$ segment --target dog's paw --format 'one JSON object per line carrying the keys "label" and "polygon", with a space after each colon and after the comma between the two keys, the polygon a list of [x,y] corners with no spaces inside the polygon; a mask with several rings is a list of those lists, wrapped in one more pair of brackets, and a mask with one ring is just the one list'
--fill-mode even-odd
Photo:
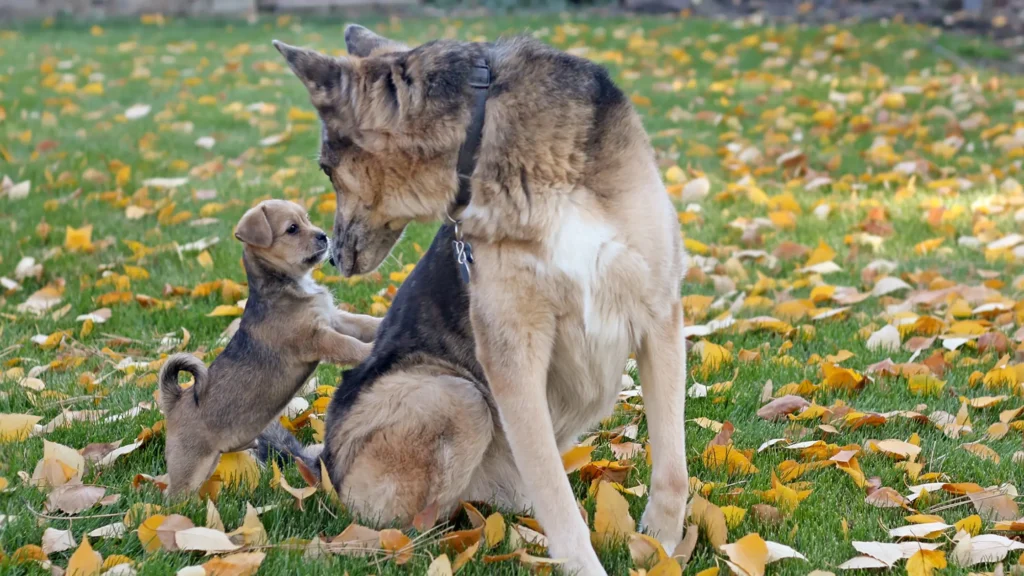
{"label": "dog's paw", "polygon": [[656,502],[652,499],[648,504],[641,519],[640,530],[659,541],[666,553],[671,555],[682,539],[683,535],[685,516],[685,504],[674,507],[658,506]]}

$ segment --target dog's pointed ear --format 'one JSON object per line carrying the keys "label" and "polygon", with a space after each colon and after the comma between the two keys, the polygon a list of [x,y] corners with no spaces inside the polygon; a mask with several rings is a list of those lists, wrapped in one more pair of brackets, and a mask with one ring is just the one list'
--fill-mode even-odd
{"label": "dog's pointed ear", "polygon": [[351,72],[351,68],[346,61],[312,50],[297,47],[286,44],[277,40],[273,40],[273,45],[281,53],[296,76],[304,83],[311,94],[323,93],[330,96],[342,83],[345,75]]}
{"label": "dog's pointed ear", "polygon": [[267,248],[272,244],[273,238],[272,230],[263,206],[257,206],[247,211],[237,225],[235,232],[235,237],[242,242],[256,247]]}
{"label": "dog's pointed ear", "polygon": [[362,26],[355,24],[348,24],[345,29],[344,36],[348,52],[355,56],[366,57],[375,52],[400,52],[409,50],[406,45],[380,36]]}

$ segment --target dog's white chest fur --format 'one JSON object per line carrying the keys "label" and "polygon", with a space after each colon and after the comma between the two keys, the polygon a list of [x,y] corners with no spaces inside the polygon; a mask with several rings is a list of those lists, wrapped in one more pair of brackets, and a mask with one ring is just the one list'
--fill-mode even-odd
{"label": "dog's white chest fur", "polygon": [[[644,325],[643,314],[634,304],[643,299],[641,295],[626,293],[636,288],[636,277],[646,266],[641,258],[632,252],[613,226],[598,216],[589,213],[568,202],[549,240],[549,259],[542,267],[559,288],[561,307],[549,374],[548,397],[557,437],[561,448],[574,441],[575,437],[611,410],[620,388],[622,372],[630,350],[636,346],[639,324]],[[625,274],[633,278],[633,282],[621,282]]]}

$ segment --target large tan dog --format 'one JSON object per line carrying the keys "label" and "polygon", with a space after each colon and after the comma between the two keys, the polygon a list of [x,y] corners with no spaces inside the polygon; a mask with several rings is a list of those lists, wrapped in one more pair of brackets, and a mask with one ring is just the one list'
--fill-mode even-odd
{"label": "large tan dog", "polygon": [[[250,295],[237,332],[208,369],[195,355],[181,353],[170,357],[160,370],[160,405],[167,422],[166,457],[170,482],[169,495],[197,490],[214,470],[221,454],[249,448],[258,435],[285,407],[323,359],[341,364],[356,364],[368,356],[379,321],[373,317],[349,314],[336,308],[329,292],[315,283],[309,275],[314,266],[325,260],[329,242],[325,233],[310,222],[304,209],[291,201],[268,200],[247,211],[236,228],[235,236],[244,243],[243,257]],[[183,390],[177,381],[180,370],[190,372],[196,379],[191,389]]]}
{"label": "large tan dog", "polygon": [[682,537],[688,484],[684,434],[685,352],[680,292],[683,273],[682,245],[674,208],[667,196],[639,116],[601,67],[524,37],[492,44],[436,41],[411,49],[352,25],[345,34],[350,56],[340,59],[274,42],[304,85],[323,122],[320,162],[338,197],[332,254],[344,274],[366,273],[381,264],[408,222],[453,219],[459,224],[444,227],[399,292],[366,362],[346,375],[329,409],[324,459],[338,493],[367,518],[405,522],[432,503],[447,513],[462,499],[488,500],[505,506],[532,507],[549,539],[551,556],[566,559],[569,572],[604,574],[560,460],[560,453],[614,408],[628,354],[637,354],[654,463],[651,494],[641,525],[671,551]]}

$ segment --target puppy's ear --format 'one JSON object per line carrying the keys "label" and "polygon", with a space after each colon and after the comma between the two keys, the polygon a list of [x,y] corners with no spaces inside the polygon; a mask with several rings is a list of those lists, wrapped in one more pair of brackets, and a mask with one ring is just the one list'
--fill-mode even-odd
{"label": "puppy's ear", "polygon": [[350,54],[360,57],[366,57],[373,53],[403,52],[409,50],[406,45],[380,36],[362,26],[354,24],[346,26],[344,35],[347,49]]}
{"label": "puppy's ear", "polygon": [[242,242],[256,247],[267,248],[272,244],[273,238],[272,230],[263,206],[257,206],[247,211],[238,224],[235,231],[235,237]]}
{"label": "puppy's ear", "polygon": [[294,73],[303,83],[310,93],[313,104],[319,108],[335,105],[340,101],[342,95],[348,88],[354,69],[349,61],[332,57],[313,50],[291,46],[277,40],[273,40],[273,45],[283,56]]}

